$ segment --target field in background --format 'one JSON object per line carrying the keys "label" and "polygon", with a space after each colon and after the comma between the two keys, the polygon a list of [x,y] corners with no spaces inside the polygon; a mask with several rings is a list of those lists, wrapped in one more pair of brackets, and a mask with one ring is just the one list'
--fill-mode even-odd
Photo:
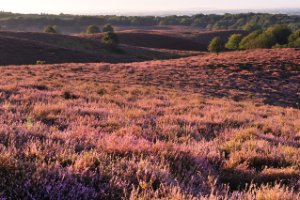
{"label": "field in background", "polygon": [[[222,41],[226,42],[232,34],[239,34],[245,35],[249,32],[246,31],[238,30],[209,31],[202,31],[198,29],[191,29],[187,28],[185,31],[184,27],[173,27],[173,26],[168,29],[153,29],[149,30],[145,29],[133,29],[121,30],[117,32],[117,34],[123,44],[142,47],[146,47],[160,49],[165,49],[191,51],[206,51],[210,41],[217,36],[221,37]],[[101,32],[100,34],[88,35],[81,35],[81,37],[97,39],[101,38]]]}
{"label": "field in background", "polygon": [[195,55],[206,54],[208,44],[213,37],[220,36],[223,41],[227,41],[228,37],[234,33],[239,33],[246,34],[246,31],[233,30],[221,31],[202,32],[198,29],[194,29],[190,28],[185,31],[179,31],[179,27],[172,26],[167,29],[152,30],[136,29],[133,27],[127,27],[127,31],[123,29],[116,32],[121,44],[118,52],[107,51],[100,42],[102,34],[97,34],[91,35],[83,34],[71,36],[71,35],[52,34],[32,32],[22,32],[0,31],[0,65],[25,64],[34,64],[40,61],[50,64],[53,63],[77,63],[100,62],[118,63],[133,62],[139,62],[149,60],[156,60],[171,59]]}
{"label": "field in background", "polygon": [[1,44],[0,49],[0,65],[21,64],[34,64],[38,61],[42,61],[46,63],[75,63],[98,62],[123,63],[126,62],[134,62],[159,59],[170,59],[200,54],[199,52],[195,52],[188,50],[179,50],[175,48],[167,50],[163,49],[146,48],[141,46],[134,46],[125,44],[121,44],[119,50],[115,52],[105,49],[99,40],[67,35],[53,34],[29,32],[20,32],[0,31],[0,40]]}
{"label": "field in background", "polygon": [[216,198],[227,197],[233,199],[283,199],[299,199],[300,179],[299,175],[300,131],[300,90],[300,53],[298,49],[274,49],[208,54],[172,60],[111,64],[106,63],[41,65],[27,66],[0,66],[0,197],[39,199],[151,199],[165,198],[169,199]]}

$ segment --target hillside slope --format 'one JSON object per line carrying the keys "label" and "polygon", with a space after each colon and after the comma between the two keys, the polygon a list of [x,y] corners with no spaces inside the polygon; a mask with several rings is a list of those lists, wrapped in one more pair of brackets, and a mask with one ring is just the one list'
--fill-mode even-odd
{"label": "hillside slope", "polygon": [[41,33],[25,32],[16,32],[0,31],[0,40],[1,44],[0,49],[0,65],[17,64],[33,64],[37,61],[46,61],[46,63],[72,63],[85,62],[108,62],[113,63],[128,62],[149,60],[156,59],[164,59],[177,58],[183,56],[196,54],[193,52],[187,52],[163,51],[152,49],[143,48],[126,45],[120,45],[120,52],[115,52],[107,51],[99,41],[91,39],[66,35]]}
{"label": "hillside slope", "polygon": [[[229,36],[235,33],[239,33],[243,35],[247,33],[246,31],[238,30],[211,31],[206,32],[192,31],[172,30],[168,31],[160,30],[126,30],[117,32],[118,37],[119,36],[121,43],[135,46],[144,47],[156,48],[161,49],[184,50],[191,51],[207,51],[208,44],[214,37],[219,36],[225,43]],[[81,37],[89,38],[100,39],[102,34],[96,34],[92,35],[81,35]]]}
{"label": "hillside slope", "polygon": [[232,200],[257,199],[300,199],[300,106],[300,49],[282,49],[262,50],[258,50],[212,54],[172,60],[113,64],[105,63],[81,63],[48,65],[0,66],[0,199],[80,199],[87,200],[96,199],[180,199],[195,200],[225,199]]}

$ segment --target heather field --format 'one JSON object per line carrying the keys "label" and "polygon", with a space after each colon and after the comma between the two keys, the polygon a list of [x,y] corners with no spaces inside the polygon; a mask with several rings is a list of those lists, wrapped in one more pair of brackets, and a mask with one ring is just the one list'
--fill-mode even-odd
{"label": "heather field", "polygon": [[300,198],[300,55],[300,49],[273,49],[271,50],[254,50],[216,54],[207,53],[197,56],[171,60],[113,64],[103,63],[2,66],[0,72],[0,199],[168,199],[295,200]]}

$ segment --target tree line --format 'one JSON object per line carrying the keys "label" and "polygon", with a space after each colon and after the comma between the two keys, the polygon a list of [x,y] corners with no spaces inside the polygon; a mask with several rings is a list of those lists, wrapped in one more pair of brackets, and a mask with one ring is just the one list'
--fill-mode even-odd
{"label": "tree line", "polygon": [[[112,25],[108,24],[104,25],[101,36],[101,42],[107,50],[115,51],[120,49],[118,49],[119,42],[120,44],[117,34],[114,33],[114,29]],[[89,25],[86,29],[85,33],[88,34],[94,34],[101,33],[99,26],[95,25]],[[44,28],[44,32],[46,33],[53,34],[57,34],[58,32],[58,31],[56,26],[49,25]]]}
{"label": "tree line", "polygon": [[42,28],[49,24],[55,25],[59,27],[70,27],[74,31],[81,32],[83,28],[91,24],[96,24],[101,26],[105,24],[110,24],[120,26],[146,26],[169,25],[181,25],[199,27],[208,30],[231,29],[241,29],[251,31],[258,29],[265,29],[276,24],[285,24],[292,30],[296,30],[300,28],[300,16],[294,15],[294,16],[283,14],[248,13],[242,14],[226,14],[222,15],[210,14],[207,15],[201,14],[190,16],[177,16],[175,15],[162,17],[160,16],[118,16],[114,15],[100,16],[91,16],[69,15],[62,14],[58,15],[39,14],[19,14],[0,12],[0,26],[4,29],[21,29],[25,27],[35,27]]}
{"label": "tree line", "polygon": [[225,50],[237,50],[261,48],[283,48],[285,47],[300,48],[300,29],[293,31],[286,25],[279,25],[279,24],[270,27],[264,30],[260,29],[255,30],[249,34],[244,37],[240,34],[234,34],[229,37],[227,42],[222,41],[220,37],[213,38],[208,47],[208,51],[218,53]]}

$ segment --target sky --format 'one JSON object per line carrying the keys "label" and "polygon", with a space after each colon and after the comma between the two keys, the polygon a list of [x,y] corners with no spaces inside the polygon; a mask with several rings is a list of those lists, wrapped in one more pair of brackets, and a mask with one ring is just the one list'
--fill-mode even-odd
{"label": "sky", "polygon": [[87,14],[95,14],[121,12],[145,12],[162,11],[201,10],[213,10],[236,9],[263,9],[286,8],[300,8],[300,0],[0,0],[0,10],[5,11],[24,13],[54,13]]}

